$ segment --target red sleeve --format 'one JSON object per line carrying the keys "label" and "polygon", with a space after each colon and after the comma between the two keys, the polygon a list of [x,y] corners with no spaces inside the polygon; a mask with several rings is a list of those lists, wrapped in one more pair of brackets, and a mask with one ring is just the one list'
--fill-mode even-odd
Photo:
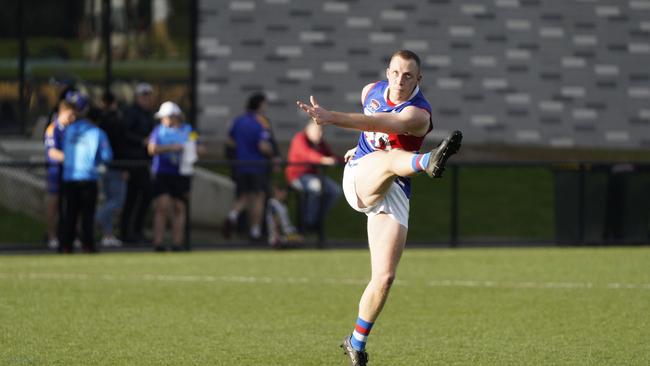
{"label": "red sleeve", "polygon": [[290,146],[290,150],[288,155],[289,161],[294,162],[299,162],[314,163],[318,164],[325,155],[314,149],[309,145],[308,140],[304,132],[301,132],[295,136]]}

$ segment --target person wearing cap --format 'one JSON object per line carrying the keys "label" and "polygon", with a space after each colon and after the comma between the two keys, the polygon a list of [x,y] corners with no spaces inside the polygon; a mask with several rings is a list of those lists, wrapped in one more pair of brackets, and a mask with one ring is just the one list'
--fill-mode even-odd
{"label": "person wearing cap", "polygon": [[75,108],[73,120],[65,129],[63,139],[62,191],[62,208],[59,252],[69,253],[73,252],[73,241],[75,237],[78,217],[81,216],[81,242],[84,252],[95,252],[94,237],[94,221],[97,198],[97,182],[99,178],[100,166],[112,160],[112,152],[109,141],[105,132],[84,118],[89,105],[88,100],[82,95],[77,93],[66,98],[62,106]]}
{"label": "person wearing cap", "polygon": [[[155,117],[160,119],[160,124],[156,126],[149,137],[148,152],[153,157],[151,170],[154,175],[154,180],[153,188],[155,204],[154,215],[154,230],[153,243],[155,251],[165,251],[162,241],[168,214],[171,208],[173,212],[172,225],[172,235],[173,239],[172,250],[177,251],[183,250],[183,235],[186,222],[186,206],[189,199],[190,183],[190,175],[182,170],[182,161],[188,149],[195,144],[198,136],[190,124],[184,122],[184,116],[179,106],[171,101],[167,101],[162,104]],[[197,150],[202,153],[202,147]]]}
{"label": "person wearing cap", "polygon": [[127,168],[128,175],[127,186],[127,191],[121,215],[120,234],[122,241],[131,242],[139,242],[144,240],[144,230],[145,220],[152,196],[151,176],[149,169],[149,163],[150,157],[147,151],[148,138],[156,124],[153,114],[153,89],[149,83],[138,83],[135,88],[135,103],[123,111],[124,123],[126,131],[126,139],[124,147],[124,158],[132,161]]}

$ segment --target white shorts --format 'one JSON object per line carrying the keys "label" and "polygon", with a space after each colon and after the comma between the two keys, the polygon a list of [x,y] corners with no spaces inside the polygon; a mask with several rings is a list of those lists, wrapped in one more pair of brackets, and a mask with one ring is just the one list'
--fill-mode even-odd
{"label": "white shorts", "polygon": [[408,228],[409,209],[409,199],[397,183],[393,182],[383,198],[374,205],[370,207],[359,208],[358,203],[358,199],[355,186],[358,162],[363,158],[355,160],[350,160],[345,166],[342,185],[345,197],[349,205],[356,211],[366,213],[367,216],[373,216],[383,212],[387,214],[403,226]]}

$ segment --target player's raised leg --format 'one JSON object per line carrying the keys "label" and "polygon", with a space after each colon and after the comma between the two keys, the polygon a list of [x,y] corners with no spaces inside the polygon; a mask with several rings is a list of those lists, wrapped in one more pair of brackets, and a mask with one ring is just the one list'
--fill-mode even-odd
{"label": "player's raised leg", "polygon": [[383,198],[387,190],[393,182],[396,176],[407,177],[420,172],[425,172],[431,177],[441,177],[445,167],[447,159],[452,155],[457,152],[460,147],[462,135],[459,131],[454,131],[434,149],[427,153],[419,154],[398,149],[385,151],[379,150],[366,155],[358,161],[355,187],[361,208],[373,205]]}

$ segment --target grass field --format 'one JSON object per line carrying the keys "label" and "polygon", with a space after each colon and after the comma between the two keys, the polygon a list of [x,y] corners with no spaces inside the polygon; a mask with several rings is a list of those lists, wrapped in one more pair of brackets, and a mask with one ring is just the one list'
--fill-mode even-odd
{"label": "grass field", "polygon": [[[360,250],[302,251],[231,251],[166,254],[142,253],[60,256],[0,256],[0,365],[348,365],[337,347],[340,339],[350,331],[356,314],[357,302],[368,276],[367,250]],[[550,249],[486,249],[442,250],[410,249],[405,253],[390,300],[369,338],[370,365],[649,365],[650,361],[650,248]]]}

